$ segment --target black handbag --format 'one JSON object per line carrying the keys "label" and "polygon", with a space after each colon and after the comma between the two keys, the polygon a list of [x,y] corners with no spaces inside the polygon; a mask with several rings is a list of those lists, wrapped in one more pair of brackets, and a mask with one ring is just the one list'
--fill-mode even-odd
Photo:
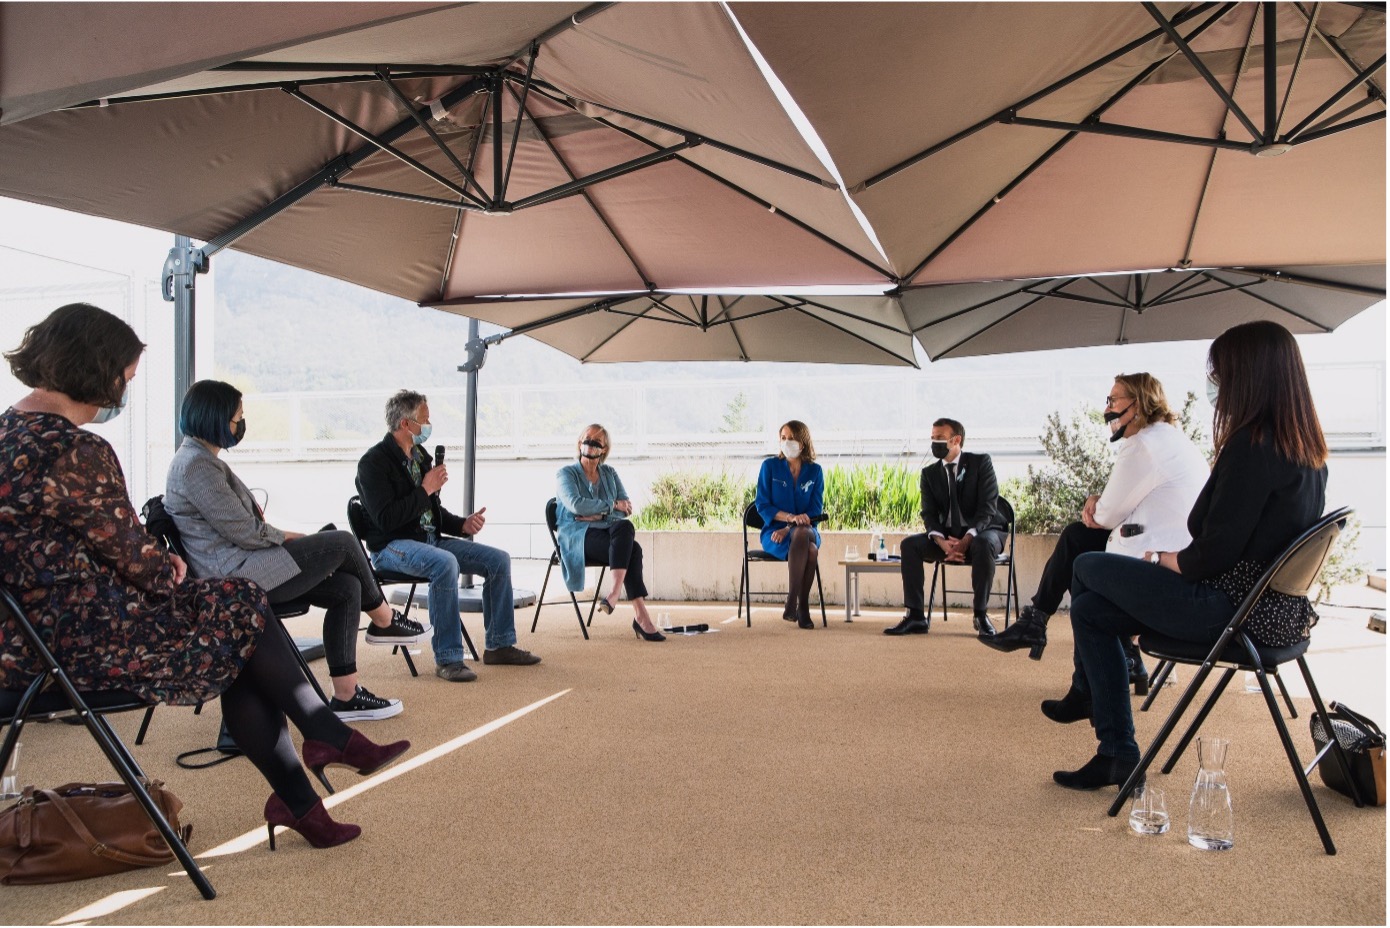
{"label": "black handbag", "polygon": [[[1386,736],[1373,721],[1333,701],[1328,707],[1334,733],[1345,753],[1361,799],[1368,804],[1383,806],[1386,800],[1385,762]],[[1353,796],[1352,792],[1335,757],[1329,752],[1321,757],[1318,763],[1319,775],[1326,786],[1344,795]],[[1315,713],[1310,719],[1310,731],[1317,750],[1321,751],[1328,742],[1320,717]]]}

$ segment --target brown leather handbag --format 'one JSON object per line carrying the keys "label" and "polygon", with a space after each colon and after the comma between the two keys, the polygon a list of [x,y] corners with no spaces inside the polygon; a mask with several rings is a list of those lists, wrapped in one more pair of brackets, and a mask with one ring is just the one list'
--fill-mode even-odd
{"label": "brown leather handbag", "polygon": [[[40,884],[84,879],[145,867],[169,864],[175,856],[130,790],[124,783],[69,783],[49,791],[26,786],[18,802],[0,813],[0,884]],[[177,814],[184,804],[157,779],[144,781],[151,798],[186,844],[192,827],[179,825]]]}

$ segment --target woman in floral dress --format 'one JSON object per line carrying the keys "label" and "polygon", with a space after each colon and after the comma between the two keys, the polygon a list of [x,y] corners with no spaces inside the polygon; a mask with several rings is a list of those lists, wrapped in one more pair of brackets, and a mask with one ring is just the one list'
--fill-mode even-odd
{"label": "woman in floral dress", "polygon": [[[51,651],[81,690],[127,690],[152,703],[192,704],[219,696],[228,731],[274,789],[264,811],[268,824],[292,827],[319,848],[342,843],[359,835],[359,827],[331,820],[292,749],[286,717],[304,734],[304,762],[317,771],[329,764],[346,764],[365,774],[385,765],[410,747],[406,741],[380,747],[343,724],[318,697],[304,675],[285,634],[263,634],[276,619],[262,590],[250,581],[232,578],[192,580],[183,561],[157,544],[137,519],[114,451],[104,439],[78,426],[108,421],[120,412],[144,347],[128,324],[95,306],[70,303],[27,331],[19,348],[5,355],[16,378],[33,390],[0,416],[0,581],[14,593]],[[22,689],[43,670],[7,614],[0,619],[0,688]]]}

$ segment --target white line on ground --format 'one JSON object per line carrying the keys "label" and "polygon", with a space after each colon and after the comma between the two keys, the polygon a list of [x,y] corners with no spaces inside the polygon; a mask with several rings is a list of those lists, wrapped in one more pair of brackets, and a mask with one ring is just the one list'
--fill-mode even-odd
{"label": "white line on ground", "polygon": [[[53,925],[73,925],[111,914],[163,890],[165,886],[157,886],[116,892],[49,923]],[[178,876],[184,876],[181,870]]]}

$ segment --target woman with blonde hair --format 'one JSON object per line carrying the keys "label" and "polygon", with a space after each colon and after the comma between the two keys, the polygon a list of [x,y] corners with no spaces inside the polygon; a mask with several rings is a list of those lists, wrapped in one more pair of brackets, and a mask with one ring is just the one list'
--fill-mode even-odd
{"label": "woman with blonde hair", "polygon": [[598,609],[610,615],[624,590],[632,602],[635,616],[632,627],[636,637],[655,642],[666,640],[653,623],[645,603],[648,592],[643,581],[643,553],[630,518],[634,509],[616,469],[606,464],[611,448],[609,433],[601,424],[591,424],[581,434],[577,443],[578,460],[557,471],[557,523],[562,573],[568,590],[576,593],[584,587],[586,562],[607,563],[612,581],[611,593],[598,602]]}
{"label": "woman with blonde hair", "polygon": [[809,610],[809,591],[816,574],[820,537],[814,524],[823,513],[824,476],[821,466],[815,462],[815,451],[809,429],[803,421],[791,420],[781,426],[779,433],[779,454],[763,461],[757,481],[755,506],[764,524],[760,539],[763,550],[788,562],[788,591],[783,617],[804,629],[814,629]]}

